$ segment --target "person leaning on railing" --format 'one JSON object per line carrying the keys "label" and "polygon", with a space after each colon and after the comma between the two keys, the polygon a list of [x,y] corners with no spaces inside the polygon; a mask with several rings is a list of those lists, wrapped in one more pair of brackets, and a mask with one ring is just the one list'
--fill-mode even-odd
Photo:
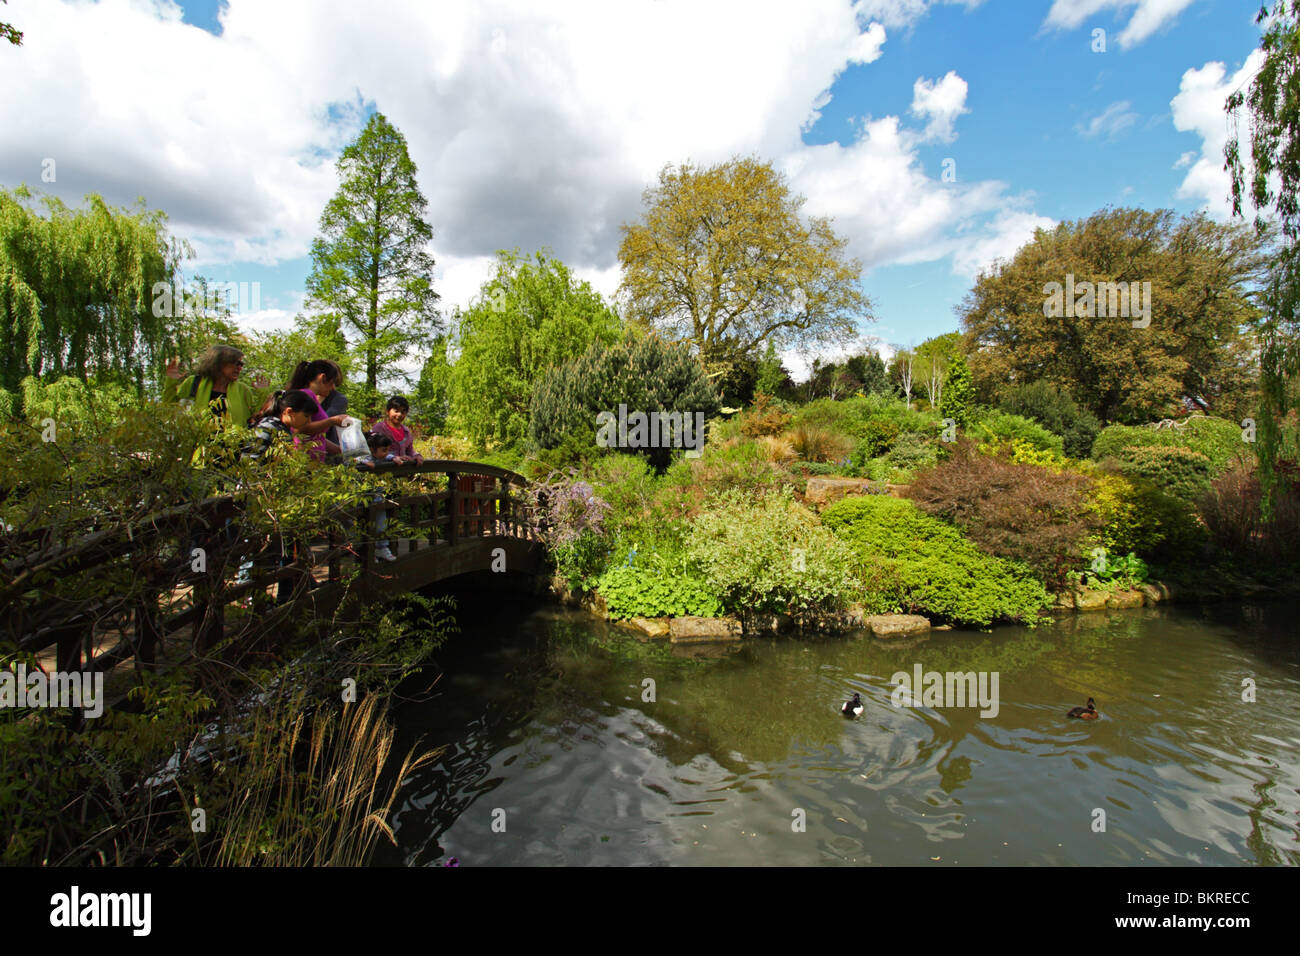
{"label": "person leaning on railing", "polygon": [[239,379],[245,363],[242,350],[226,345],[212,345],[205,351],[191,375],[182,378],[178,358],[173,358],[166,367],[163,401],[178,401],[188,406],[194,414],[212,413],[223,428],[229,423],[245,426],[262,404],[255,390],[265,390],[271,384],[264,378],[258,378],[251,387]]}

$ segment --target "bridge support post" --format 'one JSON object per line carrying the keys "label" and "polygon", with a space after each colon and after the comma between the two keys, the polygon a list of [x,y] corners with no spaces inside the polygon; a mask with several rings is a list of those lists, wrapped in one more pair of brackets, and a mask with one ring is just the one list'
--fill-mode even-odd
{"label": "bridge support post", "polygon": [[454,472],[448,472],[448,526],[447,539],[449,545],[454,545],[458,537],[459,508],[460,500],[457,494],[458,474]]}

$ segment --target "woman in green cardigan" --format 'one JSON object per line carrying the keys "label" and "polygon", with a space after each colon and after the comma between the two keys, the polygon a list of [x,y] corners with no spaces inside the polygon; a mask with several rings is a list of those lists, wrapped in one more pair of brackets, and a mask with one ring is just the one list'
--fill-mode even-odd
{"label": "woman in green cardigan", "polygon": [[182,378],[178,360],[173,358],[167,367],[163,395],[164,400],[190,403],[193,412],[200,415],[205,409],[217,417],[223,427],[230,423],[245,427],[251,417],[262,405],[253,388],[264,390],[270,383],[264,378],[259,378],[252,387],[238,380],[244,365],[243,353],[235,347],[224,345],[212,345],[201,357],[192,375]]}

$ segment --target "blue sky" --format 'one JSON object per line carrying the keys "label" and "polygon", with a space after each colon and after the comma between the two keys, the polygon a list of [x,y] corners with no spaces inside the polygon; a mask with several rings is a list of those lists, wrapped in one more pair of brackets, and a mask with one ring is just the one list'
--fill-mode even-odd
{"label": "blue sky", "polygon": [[[606,295],[616,291],[618,226],[640,214],[640,193],[665,163],[713,162],[753,152],[784,170],[812,213],[830,215],[866,267],[862,281],[879,320],[862,329],[886,343],[911,344],[959,327],[954,311],[978,272],[1031,237],[1033,229],[1120,204],[1226,216],[1222,97],[1250,77],[1259,36],[1254,5],[1236,0],[955,0],[813,0],[799,4],[630,0],[620,4],[489,2],[467,5],[384,0],[360,8],[340,0],[180,0],[14,0],[0,12],[27,34],[23,47],[0,50],[0,87],[27,91],[0,104],[0,186],[31,185],[74,204],[92,190],[123,206],[143,195],[199,253],[186,273],[261,285],[260,311],[239,317],[249,330],[286,327],[301,304],[310,244],[322,206],[337,185],[332,162],[377,106],[406,134],[429,205],[438,288],[447,307],[467,302],[490,272],[496,248],[548,246]],[[42,160],[57,160],[56,181],[41,182]],[[1105,51],[1095,51],[1094,30],[1105,30]],[[957,179],[942,181],[947,159]]]}

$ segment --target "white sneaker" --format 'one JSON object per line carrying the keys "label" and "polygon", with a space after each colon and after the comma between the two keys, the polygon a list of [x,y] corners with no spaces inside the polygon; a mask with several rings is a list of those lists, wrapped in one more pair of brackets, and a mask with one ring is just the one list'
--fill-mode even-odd
{"label": "white sneaker", "polygon": [[392,562],[397,560],[397,556],[393,554],[391,550],[387,547],[379,548],[375,548],[375,556],[377,560],[380,560]]}

